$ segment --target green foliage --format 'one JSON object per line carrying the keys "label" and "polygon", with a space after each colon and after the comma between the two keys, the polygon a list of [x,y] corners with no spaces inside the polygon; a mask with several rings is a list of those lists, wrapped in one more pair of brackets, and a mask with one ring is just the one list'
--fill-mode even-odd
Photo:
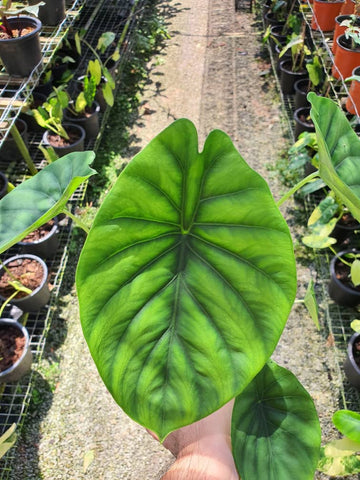
{"label": "green foliage", "polygon": [[76,278],[83,331],[102,378],[117,402],[136,421],[157,433],[161,439],[174,429],[199,419],[216,410],[242,390],[261,369],[273,351],[286,321],[296,291],[296,276],[292,244],[288,229],[263,179],[248,167],[235,149],[227,135],[220,131],[210,133],[202,153],[198,153],[197,134],[193,124],[187,120],[178,120],[161,133],[125,168],[99,210],[80,257]]}
{"label": "green foliage", "polygon": [[63,211],[69,198],[79,185],[96,172],[89,167],[94,158],[94,152],[78,152],[68,154],[47,166],[35,175],[19,185],[0,200],[0,254],[22,239],[29,233]]}
{"label": "green foliage", "polygon": [[310,396],[293,374],[270,360],[242,393],[236,399],[233,412],[232,423],[232,441],[234,456],[237,468],[243,480],[263,479],[268,480],[313,480],[319,456],[321,436],[320,428],[315,407]]}
{"label": "green foliage", "polygon": [[333,191],[336,196],[350,211],[355,218],[360,222],[360,170],[359,166],[360,148],[360,140],[350,125],[344,114],[333,101],[328,98],[318,97],[311,91],[307,96],[312,105],[311,116],[315,126],[319,148],[319,173],[322,180]]}
{"label": "green foliage", "polygon": [[68,139],[70,138],[62,125],[63,115],[63,110],[68,107],[69,101],[68,94],[63,89],[54,87],[52,92],[44,104],[36,109],[32,109],[32,113],[36,121],[40,126],[53,132],[63,138]]}
{"label": "green foliage", "polygon": [[16,428],[16,424],[14,422],[4,433],[0,438],[0,458],[2,458],[7,452],[16,442],[17,436],[15,432]]}
{"label": "green foliage", "polygon": [[308,311],[317,329],[320,330],[319,320],[318,315],[318,305],[316,299],[314,288],[314,283],[311,279],[308,285],[306,293],[303,300],[304,304]]}

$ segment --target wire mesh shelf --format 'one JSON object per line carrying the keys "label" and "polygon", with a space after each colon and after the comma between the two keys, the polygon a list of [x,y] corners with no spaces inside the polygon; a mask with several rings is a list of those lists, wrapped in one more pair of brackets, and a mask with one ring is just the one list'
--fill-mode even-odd
{"label": "wire mesh shelf", "polygon": [[[122,70],[132,54],[134,43],[134,33],[142,17],[145,6],[148,0],[136,0],[133,5],[128,0],[118,0],[116,5],[110,0],[82,2],[78,0],[71,5],[81,8],[81,14],[77,20],[77,29],[85,29],[85,40],[95,48],[99,37],[105,30],[114,32],[121,55],[116,67],[116,82],[115,93],[119,86]],[[57,310],[57,302],[63,277],[69,256],[69,247],[72,231],[72,221],[66,217],[60,221],[58,234],[59,238],[59,246],[54,258],[46,261],[50,273],[49,280],[51,287],[51,294],[49,303],[38,312],[22,317],[29,333],[31,349],[33,354],[33,361],[35,365],[42,357],[48,332]],[[15,384],[0,385],[0,435],[15,422],[21,428],[30,402],[33,378],[32,372]],[[8,81],[5,89],[1,93],[14,96],[8,100],[14,119],[21,111],[16,104],[16,100],[24,101],[29,90],[24,93],[29,83],[31,89],[36,83],[37,76],[27,79],[17,85]],[[15,185],[21,183],[27,176],[27,168],[23,160],[8,162],[0,158],[0,170],[4,172]],[[29,153],[37,169],[43,168],[46,164],[42,153],[38,147],[42,142],[42,132],[30,132],[28,136]],[[14,449],[10,450],[0,462],[0,480],[7,479],[11,471],[11,465],[14,458]],[[101,129],[97,138],[87,141],[85,146],[87,150],[97,149],[109,110],[108,108],[100,116]],[[81,203],[85,195],[87,183],[86,182],[73,193],[70,204],[73,210]],[[84,48],[83,56],[74,75],[75,79],[83,72],[88,61],[93,55],[90,49]],[[16,308],[7,306],[3,315],[15,319],[21,317],[22,312]],[[20,252],[16,244],[0,256],[2,261]],[[70,86],[70,92],[74,91],[75,81]],[[54,34],[54,44],[60,38]],[[78,16],[74,9],[73,20]]]}

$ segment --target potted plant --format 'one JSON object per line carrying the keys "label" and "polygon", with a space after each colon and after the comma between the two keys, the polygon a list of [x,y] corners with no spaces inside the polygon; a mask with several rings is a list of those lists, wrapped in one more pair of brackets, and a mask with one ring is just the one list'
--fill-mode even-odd
{"label": "potted plant", "polygon": [[344,34],[350,22],[359,27],[360,25],[360,17],[352,14],[341,14],[336,17],[335,22],[335,26],[333,38],[332,51],[334,55],[335,55],[337,47],[337,39],[340,35]]}
{"label": "potted plant", "polygon": [[346,250],[335,254],[330,264],[330,272],[329,295],[339,305],[352,307],[358,305],[360,302],[360,280],[359,276],[360,262],[360,252],[355,250]]}
{"label": "potted plant", "polygon": [[344,370],[347,377],[351,385],[360,390],[360,335],[359,320],[354,320],[351,322],[351,326],[354,332],[349,340],[347,348],[347,356],[344,365]]}
{"label": "potted plant", "polygon": [[322,64],[320,58],[324,53],[321,48],[318,51],[314,52],[311,59],[306,64],[306,69],[308,73],[308,79],[306,78],[300,79],[295,81],[294,88],[295,93],[294,100],[295,110],[304,107],[309,107],[310,105],[307,99],[307,94],[311,91],[317,91],[319,87],[323,82],[324,78],[324,72]]}
{"label": "potted plant", "polygon": [[306,78],[308,75],[305,62],[306,55],[310,55],[310,51],[305,42],[305,24],[304,24],[300,35],[292,34],[288,43],[284,47],[280,53],[279,58],[280,58],[289,50],[291,50],[291,60],[285,60],[280,63],[280,84],[283,94],[290,94],[294,93],[294,85],[296,81],[302,78]]}
{"label": "potted plant", "polygon": [[297,140],[299,136],[303,131],[311,132],[315,132],[315,127],[310,115],[310,107],[301,107],[296,109],[294,113],[294,119],[295,123],[294,136]]}
{"label": "potted plant", "polygon": [[3,63],[8,74],[16,76],[26,76],[30,74],[36,66],[40,64],[42,58],[40,45],[39,34],[42,24],[37,18],[29,16],[19,15],[20,13],[27,12],[37,15],[38,5],[25,7],[20,9],[11,9],[12,0],[1,0],[0,11],[1,20],[0,39],[0,56]]}
{"label": "potted plant", "polygon": [[35,119],[40,126],[46,130],[43,136],[43,143],[52,147],[57,155],[60,157],[74,151],[84,151],[85,131],[80,125],[67,122],[63,122],[63,111],[68,106],[69,100],[68,94],[60,88],[53,87],[53,92],[42,106],[32,110]]}
{"label": "potted plant", "polygon": [[22,252],[36,255],[44,259],[50,259],[54,257],[57,251],[59,245],[58,232],[58,219],[55,217],[31,232],[25,237],[18,244]]}
{"label": "potted plant", "polygon": [[25,312],[34,312],[39,310],[46,305],[50,297],[50,291],[48,285],[48,269],[44,261],[39,257],[29,254],[17,255],[9,258],[0,264],[0,298],[5,302],[9,301]]}
{"label": "potted plant", "polygon": [[332,69],[332,75],[337,79],[345,79],[351,76],[352,72],[360,63],[360,27],[356,25],[352,19],[343,21],[342,24],[347,27],[344,34],[340,35],[336,40],[337,46]]}

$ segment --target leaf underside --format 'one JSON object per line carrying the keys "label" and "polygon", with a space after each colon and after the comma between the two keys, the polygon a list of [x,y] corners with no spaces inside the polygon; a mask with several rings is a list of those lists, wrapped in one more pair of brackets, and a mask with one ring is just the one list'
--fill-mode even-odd
{"label": "leaf underside", "polygon": [[311,117],[314,123],[318,140],[319,152],[319,170],[321,178],[329,188],[331,188],[335,193],[348,208],[356,219],[360,222],[360,140],[343,113],[334,101],[328,98],[316,96],[314,92],[308,93],[308,98],[312,106],[311,111]]}
{"label": "leaf underside", "polygon": [[245,390],[236,399],[232,419],[232,438],[233,454],[237,468],[242,480],[252,480],[256,479],[269,480],[313,480],[320,452],[321,432],[315,407],[310,396],[291,372],[270,360]]}
{"label": "leaf underside", "polygon": [[22,239],[29,233],[62,212],[74,191],[88,178],[96,173],[90,166],[95,156],[92,151],[70,153],[48,165],[34,176],[19,185],[0,200],[0,254]]}
{"label": "leaf underside", "polygon": [[226,134],[217,130],[210,133],[202,153],[198,152],[197,131],[190,121],[182,119],[173,123],[136,156],[122,173],[98,212],[80,258],[76,279],[83,331],[100,374],[114,398],[130,417],[158,434],[161,440],[174,429],[193,422],[213,412],[241,391],[263,366],[276,345],[293,302],[296,288],[296,275],[292,243],[287,226],[275,204],[265,181],[245,163]]}

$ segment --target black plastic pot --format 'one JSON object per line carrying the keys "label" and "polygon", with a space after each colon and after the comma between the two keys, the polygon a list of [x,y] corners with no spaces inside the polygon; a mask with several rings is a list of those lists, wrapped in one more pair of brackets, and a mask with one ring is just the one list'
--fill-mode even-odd
{"label": "black plastic pot", "polygon": [[296,140],[300,134],[305,131],[310,132],[315,132],[315,128],[312,122],[310,123],[303,119],[303,118],[307,118],[310,114],[310,107],[304,107],[297,109],[294,113],[295,126],[294,135]]}
{"label": "black plastic pot", "polygon": [[360,223],[358,222],[351,216],[353,222],[349,223],[350,224],[343,223],[340,221],[338,221],[334,229],[331,233],[331,237],[335,238],[340,242],[344,241],[345,239],[349,238],[354,235],[356,231],[360,231]]}
{"label": "black plastic pot", "polygon": [[330,297],[339,305],[353,307],[360,303],[360,291],[350,287],[337,278],[336,273],[336,265],[342,261],[336,257],[340,257],[348,253],[360,253],[353,250],[344,250],[332,258],[330,265],[330,280],[328,289]]}
{"label": "black plastic pot", "polygon": [[79,151],[84,151],[85,138],[86,134],[84,129],[79,125],[71,123],[64,123],[63,126],[68,133],[73,133],[78,135],[78,139],[70,145],[62,147],[56,146],[51,143],[51,138],[52,132],[46,130],[43,136],[43,143],[48,146],[51,145],[58,157],[61,157],[69,153]]}
{"label": "black plastic pot", "polygon": [[[50,293],[48,285],[48,268],[44,261],[38,256],[27,254],[17,255],[9,258],[2,263],[9,268],[9,266],[12,262],[16,262],[20,265],[27,257],[40,263],[43,270],[43,276],[41,284],[27,296],[17,299],[15,298],[10,301],[24,312],[37,312],[48,303],[50,297]],[[4,273],[4,269],[0,267],[0,278]],[[3,301],[8,300],[0,294],[0,299]]]}
{"label": "black plastic pot", "polygon": [[8,184],[8,180],[5,174],[1,172],[0,173],[0,199],[4,197],[6,195],[7,191]]}
{"label": "black plastic pot", "polygon": [[356,332],[351,337],[348,344],[347,351],[347,357],[344,364],[344,370],[347,377],[351,385],[360,390],[360,370],[354,358],[357,350],[355,345],[358,340],[360,340],[360,333]]}
{"label": "black plastic pot", "polygon": [[[41,0],[46,4],[39,7],[39,12],[38,17],[42,24],[50,26],[56,26],[60,24],[64,19],[66,14],[65,11],[65,0]],[[38,0],[28,0],[30,5],[33,5],[39,3]]]}
{"label": "black plastic pot", "polygon": [[292,68],[291,61],[285,60],[280,63],[279,67],[280,71],[280,84],[283,94],[295,94],[294,86],[295,82],[300,79],[306,78],[308,77],[308,73],[306,69],[294,72],[293,73]]}
{"label": "black plastic pot", "polygon": [[[4,161],[9,163],[13,161],[21,161],[23,158],[20,151],[17,146],[15,141],[12,136],[10,132],[9,132],[0,149],[0,160]],[[15,122],[15,124],[26,146],[28,145],[28,136],[27,131],[28,133],[27,125],[22,119],[18,118]]]}
{"label": "black plastic pot", "polygon": [[53,258],[55,255],[59,245],[58,232],[58,220],[55,216],[53,226],[46,236],[39,240],[35,241],[24,241],[18,242],[22,252],[31,254],[36,255],[42,258],[49,259]]}
{"label": "black plastic pot", "polygon": [[277,16],[271,11],[268,11],[263,15],[265,26],[271,25],[272,26],[276,25],[279,26],[283,26],[285,23],[285,21],[278,20]]}
{"label": "black plastic pot", "polygon": [[[283,26],[281,25],[275,25],[271,27],[270,32],[271,30],[271,35],[269,39],[270,45],[272,51],[275,52],[275,48],[278,43],[283,44],[285,44],[287,39],[287,32],[283,33]],[[274,37],[275,38],[277,42],[274,41]]]}
{"label": "black plastic pot", "polygon": [[298,80],[294,83],[294,89],[295,93],[294,100],[295,110],[299,109],[300,108],[307,107],[311,106],[307,99],[307,95],[309,92],[309,79],[305,78],[302,79]]}
{"label": "black plastic pot", "polygon": [[90,139],[96,138],[100,130],[100,123],[99,119],[100,107],[98,103],[94,101],[92,111],[86,116],[76,116],[72,115],[69,111],[65,110],[64,113],[64,117],[67,122],[75,124],[81,126],[85,131],[87,140]]}
{"label": "black plastic pot", "polygon": [[285,60],[290,60],[291,58],[291,51],[290,49],[288,50],[280,57],[279,56],[281,52],[285,45],[283,44],[277,44],[275,47],[274,53],[277,58],[276,65],[276,70],[279,75],[280,73],[280,63]]}
{"label": "black plastic pot", "polygon": [[36,66],[40,64],[42,59],[39,34],[42,24],[38,18],[23,16],[17,17],[8,17],[9,26],[13,29],[22,29],[30,27],[35,28],[32,32],[20,37],[5,39],[0,39],[0,57],[8,74],[23,77],[27,76],[33,71]]}
{"label": "black plastic pot", "polygon": [[10,319],[0,319],[0,329],[6,329],[10,327],[19,331],[20,335],[25,338],[25,346],[22,354],[20,358],[10,367],[0,373],[0,383],[4,383],[13,382],[17,381],[30,371],[32,363],[32,352],[31,352],[29,335],[27,329],[21,324],[14,320]]}

